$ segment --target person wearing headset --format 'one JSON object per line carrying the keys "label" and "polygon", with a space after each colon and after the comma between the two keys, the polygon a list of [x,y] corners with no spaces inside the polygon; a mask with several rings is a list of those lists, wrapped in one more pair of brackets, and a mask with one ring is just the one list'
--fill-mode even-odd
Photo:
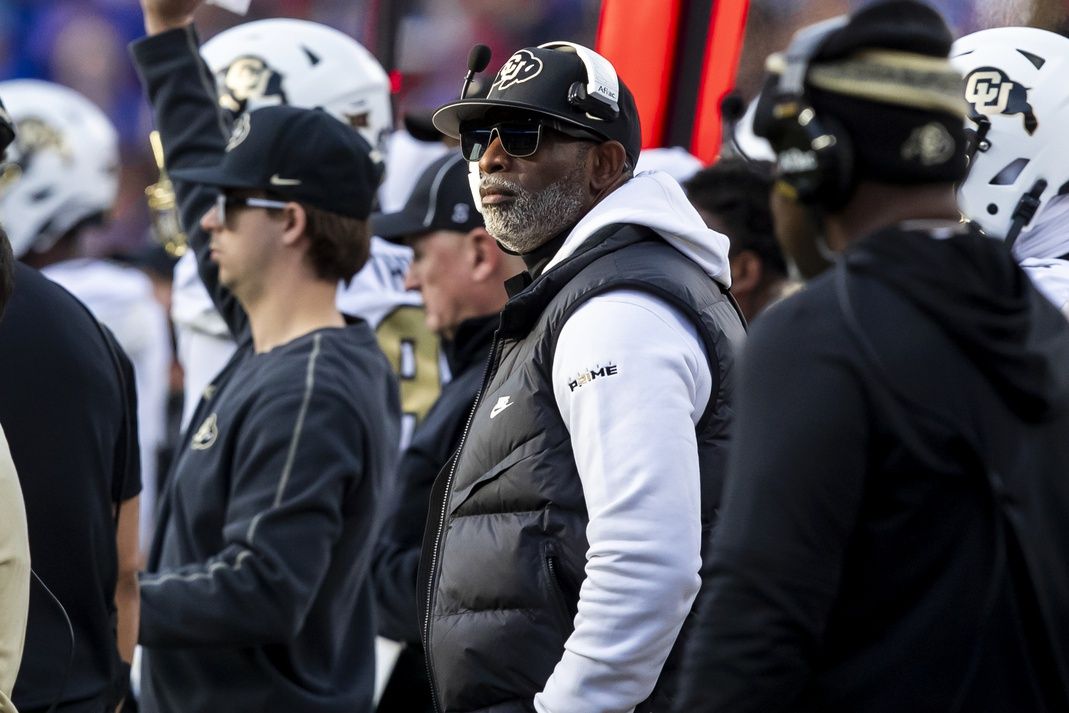
{"label": "person wearing headset", "polygon": [[961,77],[947,59],[953,37],[938,12],[915,0],[890,0],[798,31],[784,55],[773,55],[754,125],[774,146],[781,189],[821,209],[829,246],[842,252],[835,266],[763,316],[751,333],[741,361],[737,423],[717,530],[704,573],[698,620],[684,659],[683,695],[675,710],[687,713],[808,710],[829,712],[1067,710],[1069,687],[1069,578],[1064,577],[1069,545],[1064,516],[1069,507],[1069,330],[1060,314],[1038,293],[1002,245],[959,220],[954,187],[966,171]]}
{"label": "person wearing headset", "polygon": [[521,255],[528,270],[512,279],[478,400],[454,458],[435,483],[421,563],[422,632],[438,711],[537,711],[544,713],[663,710],[671,695],[674,664],[666,665],[698,589],[701,547],[712,525],[729,435],[734,387],[734,349],[744,338],[743,322],[729,293],[728,238],[707,228],[675,180],[661,171],[632,175],[640,145],[639,116],[631,93],[607,60],[583,46],[557,42],[518,50],[502,65],[485,98],[464,98],[438,109],[432,120],[440,132],[459,139],[487,230],[505,249]]}

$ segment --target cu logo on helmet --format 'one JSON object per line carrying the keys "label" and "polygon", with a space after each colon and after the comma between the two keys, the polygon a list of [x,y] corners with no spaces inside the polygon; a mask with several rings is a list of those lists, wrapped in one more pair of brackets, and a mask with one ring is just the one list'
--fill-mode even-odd
{"label": "cu logo on helmet", "polygon": [[240,113],[248,109],[269,104],[275,105],[287,103],[282,87],[282,76],[268,65],[262,58],[251,56],[237,58],[220,73],[220,92],[219,105],[235,113]]}
{"label": "cu logo on helmet", "polygon": [[966,79],[965,90],[965,99],[972,107],[974,119],[981,116],[1022,114],[1025,127],[1029,134],[1033,133],[1038,124],[1027,98],[1028,88],[1012,80],[1002,71],[993,67],[983,67],[971,72]]}
{"label": "cu logo on helmet", "polygon": [[24,171],[29,169],[34,159],[39,153],[52,152],[59,156],[64,162],[69,164],[72,158],[72,152],[63,134],[51,124],[39,118],[29,117],[17,122],[16,140],[15,145],[18,156],[17,162]]}

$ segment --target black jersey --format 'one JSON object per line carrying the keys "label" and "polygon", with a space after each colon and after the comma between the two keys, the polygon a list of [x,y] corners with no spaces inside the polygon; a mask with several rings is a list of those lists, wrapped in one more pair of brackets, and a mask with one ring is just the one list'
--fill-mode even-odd
{"label": "black jersey", "polygon": [[33,569],[62,605],[73,627],[73,647],[63,612],[39,584],[32,584],[25,649],[12,700],[21,711],[48,707],[55,700],[72,703],[58,707],[61,712],[98,711],[120,690],[125,672],[116,647],[114,594],[118,569],[114,507],[141,492],[132,368],[112,337],[72,295],[31,268],[18,263],[15,273],[15,292],[0,323],[0,420],[8,439],[25,499]]}

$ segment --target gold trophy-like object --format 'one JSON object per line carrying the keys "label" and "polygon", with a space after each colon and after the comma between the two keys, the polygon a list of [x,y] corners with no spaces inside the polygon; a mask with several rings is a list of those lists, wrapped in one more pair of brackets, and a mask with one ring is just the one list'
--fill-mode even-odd
{"label": "gold trophy-like object", "polygon": [[155,160],[160,172],[159,180],[145,189],[156,240],[162,245],[170,256],[177,258],[182,256],[187,249],[187,237],[181,227],[176,206],[176,199],[172,182],[167,175],[164,163],[164,152],[159,133],[154,130],[149,137]]}

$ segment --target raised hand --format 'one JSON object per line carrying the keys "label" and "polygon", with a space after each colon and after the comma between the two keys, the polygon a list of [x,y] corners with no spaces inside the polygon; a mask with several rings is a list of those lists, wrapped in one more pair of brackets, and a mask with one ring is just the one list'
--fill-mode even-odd
{"label": "raised hand", "polygon": [[201,0],[140,0],[143,11],[146,31],[150,35],[185,26],[192,23],[192,14],[201,3]]}

